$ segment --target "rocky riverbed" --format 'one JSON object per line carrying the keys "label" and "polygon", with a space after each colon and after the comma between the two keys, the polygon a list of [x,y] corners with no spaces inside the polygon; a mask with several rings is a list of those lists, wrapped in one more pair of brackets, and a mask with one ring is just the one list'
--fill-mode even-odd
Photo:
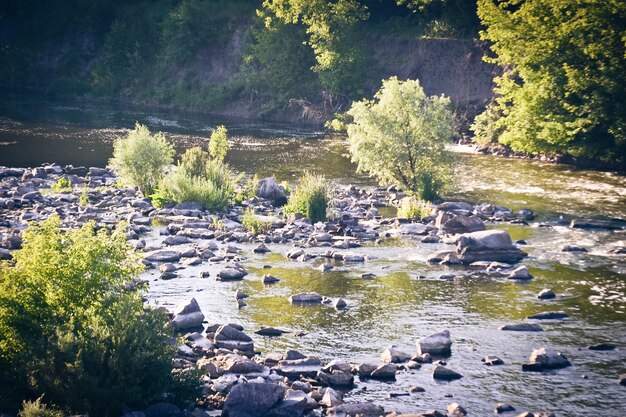
{"label": "rocky riverbed", "polygon": [[[596,415],[619,416],[626,412],[621,400],[613,396],[623,391],[625,369],[614,365],[624,359],[625,339],[607,332],[600,343],[583,344],[585,328],[575,349],[548,334],[572,330],[591,324],[582,320],[579,312],[588,308],[588,302],[574,302],[576,288],[542,288],[532,294],[525,290],[525,302],[540,306],[540,310],[524,308],[517,314],[500,313],[499,326],[489,317],[491,310],[466,322],[460,316],[471,315],[480,303],[475,301],[462,313],[447,311],[445,300],[437,307],[441,293],[432,293],[433,308],[442,310],[429,325],[417,330],[411,347],[397,331],[373,334],[362,328],[352,342],[371,346],[354,355],[340,347],[348,342],[317,333],[316,325],[327,329],[364,322],[371,326],[375,318],[360,319],[365,312],[389,318],[375,304],[391,309],[383,278],[405,273],[416,284],[451,292],[471,281],[506,288],[532,288],[533,282],[551,283],[539,276],[548,274],[526,263],[557,252],[563,262],[593,268],[600,258],[612,257],[618,267],[626,252],[623,239],[626,223],[617,219],[576,218],[541,222],[530,207],[515,211],[489,203],[446,202],[434,207],[432,216],[417,222],[380,215],[404,196],[395,189],[362,189],[347,185],[335,193],[329,222],[313,224],[302,218],[284,219],[277,203],[284,201],[283,189],[269,178],[259,198],[251,199],[223,214],[208,213],[189,203],[158,209],[132,189],[118,188],[113,174],[106,169],[49,165],[32,168],[0,168],[0,257],[8,260],[21,243],[21,232],[29,223],[57,214],[70,229],[92,220],[102,227],[112,228],[121,220],[128,222],[128,241],[143,254],[148,271],[137,279],[136,285],[150,284],[146,301],[169,309],[173,326],[184,338],[175,365],[202,369],[204,392],[194,413],[217,412],[226,416],[387,415],[398,411],[406,415],[484,415],[486,411],[514,415],[531,410],[536,415],[564,414],[561,410],[589,410],[579,403],[565,408],[560,402],[571,395],[589,399],[575,387],[590,376],[577,370],[594,369],[593,363],[604,362],[602,369],[591,377],[608,396],[592,407]],[[499,372],[538,386],[542,396],[538,408],[528,407],[536,401],[515,398],[528,392],[489,394],[489,378],[497,382]],[[373,298],[361,298],[357,291],[343,291],[302,278],[296,286],[289,269],[304,277],[330,277],[378,287]],[[267,231],[257,235],[244,231],[241,222],[245,209],[252,208]],[[485,399],[478,405],[465,386],[481,386],[486,398],[502,397],[512,400],[507,404]],[[146,417],[184,413],[164,403],[143,411]],[[424,312],[407,310],[391,328],[401,329]],[[568,240],[533,242],[531,233],[566,234]],[[71,181],[73,192],[54,193],[50,188],[61,176]],[[623,309],[624,286],[601,300]],[[277,317],[288,309],[298,309],[289,326],[276,326]],[[257,314],[253,329],[236,324],[247,314]],[[609,236],[599,248],[591,236],[598,231]],[[491,293],[479,291],[474,295],[498,304]],[[535,345],[525,351],[517,345],[526,338]],[[595,327],[611,326],[612,321],[590,321]],[[550,393],[544,387],[554,386],[555,377],[563,386]],[[513,340],[512,344],[498,345],[505,338]],[[496,297],[507,297],[499,288]],[[509,299],[512,309],[520,303]],[[263,304],[270,294],[272,305]],[[294,343],[305,349],[290,349]]]}

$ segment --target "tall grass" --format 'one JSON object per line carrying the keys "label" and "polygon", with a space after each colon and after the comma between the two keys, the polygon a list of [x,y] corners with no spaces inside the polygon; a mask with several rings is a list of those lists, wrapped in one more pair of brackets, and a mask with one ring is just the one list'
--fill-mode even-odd
{"label": "tall grass", "polygon": [[326,179],[322,176],[317,176],[306,172],[300,179],[294,191],[290,196],[287,204],[284,209],[285,214],[299,213],[310,219],[313,223],[326,220],[326,214],[330,197],[330,188],[328,187]]}

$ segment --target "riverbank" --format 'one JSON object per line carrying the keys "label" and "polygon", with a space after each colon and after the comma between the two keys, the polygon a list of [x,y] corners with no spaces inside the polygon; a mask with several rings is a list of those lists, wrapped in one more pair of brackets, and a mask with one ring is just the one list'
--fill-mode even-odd
{"label": "riverbank", "polygon": [[[47,166],[30,169],[3,169],[1,209],[4,256],[20,246],[20,233],[29,221],[38,221],[56,212],[70,228],[91,220],[108,229],[121,220],[129,221],[128,241],[142,253],[149,269],[136,283],[148,283],[147,303],[174,311],[176,305],[189,306],[173,318],[174,322],[201,326],[201,334],[189,334],[179,349],[178,366],[203,368],[205,391],[201,405],[210,408],[226,408],[230,416],[239,415],[233,398],[260,399],[256,406],[276,411],[287,404],[299,416],[309,408],[335,415],[350,409],[379,416],[383,410],[410,413],[435,408],[444,412],[453,401],[473,414],[490,413],[499,401],[507,402],[520,411],[542,409],[568,415],[582,406],[562,402],[584,387],[585,410],[620,410],[618,379],[624,352],[623,330],[618,323],[626,301],[612,296],[610,280],[600,284],[592,271],[601,260],[617,266],[623,258],[623,222],[594,223],[580,217],[573,222],[533,220],[533,210],[515,211],[489,204],[446,203],[437,207],[436,216],[414,223],[379,215],[403,196],[394,190],[343,187],[335,195],[331,221],[313,226],[304,219],[285,220],[269,201],[253,199],[218,216],[187,205],[158,210],[131,189],[112,188],[116,178],[106,169]],[[533,350],[543,346],[562,352],[572,365],[557,371],[529,373],[522,368]],[[241,229],[241,216],[247,207],[253,208],[261,220],[271,225],[268,232],[257,236]],[[450,348],[431,353],[433,364],[418,341],[445,329],[451,333],[437,338]],[[72,193],[51,194],[48,187],[63,175],[75,186]],[[599,284],[607,293],[586,300],[575,295]],[[458,380],[441,382],[439,364],[464,376]],[[585,347],[604,343],[616,349],[602,353]],[[556,298],[536,298],[542,288],[551,288]],[[548,390],[556,380],[566,383],[561,393]],[[480,362],[488,356],[498,356],[504,364],[490,358],[491,367]],[[483,233],[496,242],[494,246],[476,238]],[[588,265],[578,271],[561,269],[566,265]],[[552,275],[542,263],[561,265]],[[522,332],[496,330],[506,325],[521,328]],[[564,311],[560,316],[530,316]],[[487,385],[501,387],[494,396]],[[557,242],[551,237],[556,233],[566,238]],[[397,350],[384,352],[393,343]],[[520,249],[531,256],[522,259]],[[183,334],[190,331],[178,325]]]}

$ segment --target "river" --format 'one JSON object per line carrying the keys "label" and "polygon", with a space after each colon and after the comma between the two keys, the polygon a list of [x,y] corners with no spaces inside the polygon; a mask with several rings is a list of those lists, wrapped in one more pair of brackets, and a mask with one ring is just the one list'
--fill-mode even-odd
{"label": "river", "polygon": [[[256,255],[243,244],[249,276],[242,282],[225,283],[199,278],[200,271],[209,271],[214,278],[221,265],[204,265],[186,268],[176,280],[162,281],[154,270],[143,275],[150,281],[149,303],[169,307],[195,296],[210,323],[240,322],[249,334],[264,325],[308,333],[300,338],[291,333],[272,339],[253,335],[257,348],[264,353],[293,348],[325,359],[376,362],[381,351],[392,343],[413,354],[417,339],[443,329],[450,329],[454,343],[448,365],[465,376],[459,381],[444,383],[433,381],[429,364],[417,371],[399,373],[396,383],[358,382],[358,388],[346,394],[347,400],[374,401],[390,411],[417,412],[430,408],[445,409],[450,402],[458,402],[476,416],[492,414],[495,402],[508,402],[520,410],[550,410],[561,416],[585,415],[622,417],[626,413],[625,388],[618,385],[617,376],[626,372],[626,256],[610,252],[626,246],[626,231],[586,231],[567,227],[568,220],[581,217],[626,218],[626,178],[618,174],[574,169],[569,166],[518,159],[509,159],[459,152],[455,191],[446,198],[478,203],[484,201],[516,209],[531,208],[538,217],[528,226],[495,224],[488,227],[506,229],[515,240],[524,238],[529,257],[523,261],[535,278],[525,284],[500,278],[474,277],[443,281],[436,278],[445,271],[462,272],[462,267],[431,266],[424,259],[443,244],[421,244],[407,239],[389,240],[383,245],[367,245],[358,250],[373,258],[361,266],[342,266],[327,274],[316,270],[319,260],[309,263],[289,261],[282,255],[290,248],[276,244],[269,255]],[[152,131],[162,131],[181,149],[207,141],[213,127],[222,123],[228,128],[231,145],[227,160],[235,170],[292,181],[305,170],[323,174],[337,185],[374,186],[371,180],[357,172],[346,156],[345,139],[324,134],[318,130],[282,124],[214,118],[199,115],[99,105],[65,105],[13,97],[0,103],[0,165],[33,166],[46,162],[103,167],[111,155],[112,141],[138,122],[147,124]],[[574,366],[549,373],[523,373],[521,367],[533,349],[544,346],[562,351]],[[497,329],[540,311],[564,310],[572,317],[566,320],[541,323],[546,331],[537,333],[504,332]],[[326,296],[344,298],[350,308],[340,312],[326,306],[302,307],[290,305],[286,297],[299,291],[316,291]],[[233,297],[238,288],[250,294],[246,307],[239,311]],[[506,365],[491,367],[481,365],[481,357],[497,354]],[[604,342],[616,344],[618,349],[606,352],[586,350],[586,346]],[[535,296],[542,288],[550,288],[559,296],[553,301],[541,301]],[[414,385],[425,387],[425,393],[390,398],[389,393],[407,392]],[[268,272],[282,280],[270,288],[261,284],[260,277]],[[585,246],[586,253],[561,252],[564,245]],[[377,276],[367,281],[359,276],[366,271]]]}

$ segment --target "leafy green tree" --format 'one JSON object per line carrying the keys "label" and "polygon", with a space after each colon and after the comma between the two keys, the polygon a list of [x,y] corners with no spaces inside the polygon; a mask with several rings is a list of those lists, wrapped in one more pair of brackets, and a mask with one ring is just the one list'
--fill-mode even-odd
{"label": "leafy green tree", "polygon": [[166,327],[167,319],[162,313],[145,309],[139,292],[126,288],[143,268],[141,261],[126,242],[125,227],[119,224],[111,235],[104,228],[96,232],[94,224],[88,224],[77,230],[62,231],[59,218],[54,216],[39,224],[32,224],[24,233],[24,246],[14,253],[14,264],[0,264],[0,393],[0,409],[16,410],[21,402],[41,397],[71,413],[87,413],[93,416],[112,416],[121,414],[123,406],[141,407],[159,399],[177,385],[172,374],[172,348],[169,343],[170,333]]}
{"label": "leafy green tree", "polygon": [[165,168],[173,162],[174,148],[165,138],[163,132],[152,135],[146,126],[137,123],[134,130],[132,130],[124,137],[117,139],[114,144],[113,158],[109,160],[109,164],[121,181],[130,186],[138,187],[144,195],[151,194],[156,186],[163,177]]}
{"label": "leafy green tree", "polygon": [[354,120],[347,127],[350,154],[359,171],[366,172],[375,177],[383,184],[394,184],[423,200],[431,201],[449,186],[452,173],[452,153],[445,148],[451,141],[453,133],[453,117],[448,98],[441,96],[427,96],[417,80],[399,81],[396,76],[384,81],[374,100],[364,100],[354,103],[348,113]]}
{"label": "leafy green tree", "polygon": [[486,29],[481,34],[482,39],[491,41],[494,54],[488,60],[505,68],[504,75],[496,79],[496,97],[485,113],[476,119],[473,129],[481,141],[496,140],[517,150],[532,153],[555,152],[619,162],[626,161],[626,66],[626,2],[619,0],[595,1],[549,0],[520,1],[516,0],[478,0],[478,14]]}
{"label": "leafy green tree", "polygon": [[228,151],[229,147],[227,133],[227,129],[224,125],[219,125],[211,135],[209,145],[209,153],[214,160],[220,161],[224,161]]}

